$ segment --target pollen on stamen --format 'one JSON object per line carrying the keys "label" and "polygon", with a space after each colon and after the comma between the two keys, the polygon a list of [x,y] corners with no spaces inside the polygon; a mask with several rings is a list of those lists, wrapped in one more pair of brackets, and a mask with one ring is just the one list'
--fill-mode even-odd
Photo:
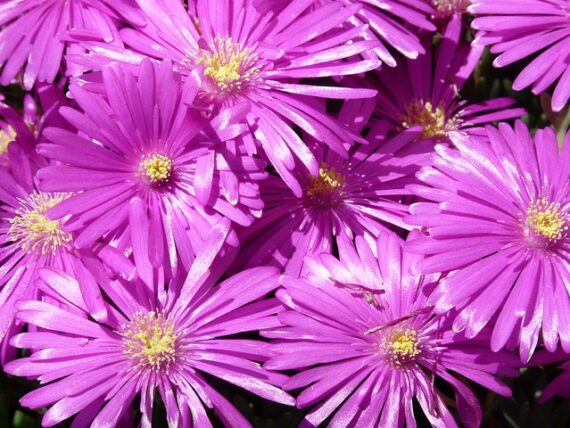
{"label": "pollen on stamen", "polygon": [[324,162],[319,169],[319,176],[315,177],[311,176],[309,180],[310,182],[305,194],[311,202],[316,202],[322,205],[328,205],[340,203],[342,200],[343,192],[345,184],[345,176],[336,171],[335,167],[329,168]]}
{"label": "pollen on stamen", "polygon": [[469,0],[433,0],[433,5],[435,9],[434,15],[436,19],[441,19],[448,18],[457,13],[461,14],[465,12],[470,3]]}
{"label": "pollen on stamen", "polygon": [[550,245],[556,243],[566,235],[568,230],[568,219],[566,214],[561,208],[561,204],[551,202],[546,198],[541,198],[531,203],[526,212],[526,226],[527,236],[533,244]]}
{"label": "pollen on stamen", "polygon": [[8,150],[8,146],[15,140],[17,135],[14,129],[10,126],[9,126],[7,130],[1,129],[0,130],[0,155],[6,154]]}
{"label": "pollen on stamen", "polygon": [[172,161],[166,156],[159,154],[153,154],[146,157],[141,161],[141,165],[144,175],[154,184],[161,184],[167,182],[170,178],[172,170]]}
{"label": "pollen on stamen", "polygon": [[128,358],[134,361],[137,368],[142,369],[147,369],[155,372],[160,371],[167,372],[176,360],[177,354],[178,335],[175,330],[174,326],[163,313],[157,312],[153,312],[145,313],[139,312],[135,314],[130,322],[122,327],[121,333],[122,337],[123,351]]}
{"label": "pollen on stamen", "polygon": [[420,341],[416,330],[409,328],[396,328],[391,331],[383,338],[381,346],[388,361],[392,366],[399,368],[415,360],[422,352]]}
{"label": "pollen on stamen", "polygon": [[418,125],[423,126],[422,138],[440,139],[446,137],[450,131],[456,129],[456,120],[446,118],[446,111],[440,106],[434,107],[431,102],[417,101],[417,100],[410,103],[405,109],[405,111],[401,118],[403,128],[409,128]]}
{"label": "pollen on stamen", "polygon": [[72,235],[63,231],[59,220],[49,220],[45,215],[47,211],[68,197],[68,195],[60,193],[51,194],[42,192],[32,194],[26,200],[22,200],[20,208],[16,211],[16,215],[10,219],[10,227],[7,234],[9,241],[14,242],[24,251],[28,253],[50,254],[54,254],[59,248],[69,244],[72,240]]}
{"label": "pollen on stamen", "polygon": [[239,43],[235,42],[230,38],[217,37],[211,42],[209,50],[204,50],[198,63],[205,66],[205,76],[209,78],[213,86],[215,92],[225,95],[239,93],[257,81],[259,77],[259,68],[256,64],[258,60],[258,56],[251,48],[245,48]]}

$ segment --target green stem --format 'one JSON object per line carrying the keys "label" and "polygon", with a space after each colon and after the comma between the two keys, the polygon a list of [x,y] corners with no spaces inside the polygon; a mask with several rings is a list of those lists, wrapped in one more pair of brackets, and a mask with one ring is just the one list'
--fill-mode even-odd
{"label": "green stem", "polygon": [[570,108],[568,108],[566,114],[559,127],[557,133],[558,144],[561,149],[567,132],[570,127]]}

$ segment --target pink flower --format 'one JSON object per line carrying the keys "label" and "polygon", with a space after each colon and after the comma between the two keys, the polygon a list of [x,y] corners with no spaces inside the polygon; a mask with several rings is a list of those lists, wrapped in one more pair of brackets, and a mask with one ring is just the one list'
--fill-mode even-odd
{"label": "pink flower", "polygon": [[538,130],[533,140],[525,125],[518,120],[514,128],[502,123],[498,128],[487,127],[489,143],[457,134],[451,138],[458,150],[437,146],[432,166],[422,169],[418,176],[425,184],[408,186],[409,190],[425,200],[410,207],[411,214],[405,221],[425,229],[426,234],[408,243],[407,249],[427,256],[417,267],[422,273],[449,272],[430,298],[439,314],[458,308],[453,327],[456,332],[465,330],[467,337],[474,337],[487,325],[494,324],[490,347],[496,352],[506,346],[510,349],[519,347],[521,360],[526,362],[530,359],[541,337],[547,350],[553,352],[560,341],[565,352],[570,352],[570,306],[570,292],[567,286],[570,270],[567,262],[570,251],[569,218],[570,200],[570,133],[560,151],[553,129]]}
{"label": "pink flower", "polygon": [[[15,305],[18,300],[39,298],[45,296],[36,286],[39,270],[44,267],[52,267],[61,269],[81,279],[81,292],[85,299],[88,307],[96,319],[105,320],[109,315],[102,303],[102,295],[95,281],[93,271],[104,272],[111,265],[125,277],[134,276],[134,267],[119,251],[97,242],[91,248],[79,250],[74,247],[76,234],[64,230],[65,219],[51,220],[47,218],[47,210],[70,197],[68,193],[44,192],[38,189],[34,177],[39,165],[46,165],[47,161],[40,156],[30,157],[28,150],[21,150],[20,141],[10,143],[9,161],[11,170],[18,171],[17,175],[0,167],[0,342],[6,344],[10,336],[21,329],[22,324],[14,324]],[[0,356],[1,363],[13,357],[13,351],[4,346]]]}
{"label": "pink flower", "polygon": [[282,288],[276,294],[287,310],[277,315],[283,325],[263,332],[264,336],[276,339],[273,349],[277,354],[263,366],[275,370],[295,370],[299,372],[284,383],[285,390],[302,389],[297,399],[297,407],[312,409],[305,418],[306,426],[319,426],[330,417],[330,426],[393,427],[416,426],[413,405],[415,401],[432,426],[453,427],[457,424],[437,386],[445,382],[455,394],[455,401],[461,422],[468,427],[479,427],[483,415],[477,397],[466,384],[467,378],[501,395],[510,396],[510,389],[494,376],[517,376],[516,357],[505,352],[495,353],[488,348],[489,330],[472,340],[452,330],[450,316],[433,314],[424,294],[437,284],[437,275],[422,276],[414,269],[423,257],[404,252],[402,240],[392,233],[382,233],[373,247],[358,237],[354,247],[346,247],[339,260],[328,254],[309,261],[313,273],[309,281],[290,277],[281,278]]}
{"label": "pink flower", "polygon": [[461,15],[454,15],[444,28],[439,45],[434,48],[432,38],[428,36],[422,40],[427,51],[416,60],[406,60],[393,69],[382,69],[377,74],[377,86],[372,79],[372,87],[379,89],[377,100],[377,113],[379,117],[389,119],[395,130],[407,129],[412,126],[423,126],[421,139],[439,142],[448,141],[450,132],[459,131],[472,135],[484,135],[483,125],[497,121],[519,118],[526,113],[523,108],[514,108],[515,100],[509,97],[490,99],[480,103],[470,103],[458,94],[480,60],[482,48],[472,47],[461,42]]}
{"label": "pink flower", "polygon": [[377,59],[362,60],[359,55],[376,47],[379,42],[363,39],[366,27],[341,27],[362,8],[360,4],[345,5],[342,1],[335,1],[311,11],[312,2],[295,0],[276,13],[262,13],[254,5],[252,0],[235,2],[202,0],[190,1],[186,11],[182,2],[169,0],[152,0],[139,3],[149,22],[133,29],[124,29],[119,33],[129,50],[100,43],[85,43],[91,54],[70,57],[73,62],[97,69],[112,60],[138,64],[145,57],[171,60],[182,75],[189,75],[197,66],[203,70],[202,90],[196,102],[205,112],[217,114],[221,108],[246,103],[252,107],[246,117],[252,135],[244,136],[243,142],[249,154],[256,152],[259,145],[267,157],[290,186],[290,173],[298,159],[314,175],[318,174],[319,164],[304,142],[297,135],[294,128],[299,127],[340,154],[346,156],[342,143],[354,137],[321,110],[314,98],[335,99],[373,98],[377,91],[329,84],[315,84],[313,78],[334,78],[361,73],[374,69],[381,64]]}
{"label": "pink flower", "polygon": [[263,205],[258,195],[257,181],[265,177],[263,161],[247,156],[232,139],[244,132],[238,121],[248,110],[241,105],[226,109],[209,122],[190,106],[197,92],[196,84],[190,78],[183,83],[168,61],[160,64],[145,60],[137,68],[136,75],[123,65],[116,64],[103,70],[103,83],[90,91],[73,84],[69,90],[82,111],[66,108],[61,110],[62,114],[80,133],[54,128],[45,131],[46,138],[52,143],[40,144],[38,150],[42,155],[60,162],[42,169],[38,174],[41,189],[50,192],[75,192],[65,202],[50,210],[48,217],[56,220],[70,215],[66,231],[77,231],[76,248],[87,248],[101,238],[123,242],[125,248],[132,247],[139,274],[152,284],[155,268],[168,275],[174,275],[179,267],[188,269],[197,250],[203,244],[212,226],[226,217],[242,225],[249,225]]}
{"label": "pink flower", "polygon": [[72,277],[52,270],[42,272],[42,288],[52,296],[54,304],[38,301],[25,301],[18,304],[18,318],[35,326],[41,330],[20,334],[11,341],[14,346],[31,349],[33,355],[10,362],[4,369],[14,375],[37,378],[44,385],[20,399],[23,406],[33,408],[50,407],[41,420],[44,427],[53,426],[73,416],[77,425],[114,426],[130,407],[136,397],[140,397],[141,427],[151,428],[155,393],[159,394],[165,404],[169,426],[186,427],[211,427],[206,409],[212,409],[227,426],[248,426],[247,421],[223,396],[210,386],[204,373],[239,386],[264,398],[290,405],[295,401],[279,387],[287,377],[264,369],[259,365],[271,356],[271,350],[267,343],[258,340],[237,338],[231,336],[280,325],[274,314],[281,309],[276,299],[264,299],[265,295],[278,286],[278,272],[270,268],[260,268],[242,272],[211,289],[214,278],[190,277],[169,283],[167,300],[155,296],[157,288],[149,289],[139,282],[110,281],[100,284],[113,301],[104,305],[110,316],[106,322],[98,322],[88,308],[86,298],[81,292],[81,283]]}
{"label": "pink flower", "polygon": [[375,102],[361,102],[355,101],[345,103],[338,116],[340,122],[354,133],[359,133],[368,126],[367,144],[355,143],[351,146],[347,145],[349,157],[345,159],[323,144],[316,143],[311,146],[321,166],[318,175],[314,176],[301,167],[294,171],[294,180],[300,183],[299,193],[293,192],[279,177],[271,176],[260,184],[261,197],[265,204],[262,216],[249,227],[239,231],[242,247],[234,267],[245,266],[274,265],[282,267],[292,276],[302,273],[304,256],[332,252],[335,247],[340,247],[353,240],[355,235],[363,235],[373,242],[379,233],[394,227],[409,228],[402,219],[408,212],[407,193],[405,186],[416,181],[415,174],[421,166],[427,164],[434,144],[414,141],[421,130],[417,128],[407,130],[394,139],[387,138],[388,127],[385,122],[368,121]]}

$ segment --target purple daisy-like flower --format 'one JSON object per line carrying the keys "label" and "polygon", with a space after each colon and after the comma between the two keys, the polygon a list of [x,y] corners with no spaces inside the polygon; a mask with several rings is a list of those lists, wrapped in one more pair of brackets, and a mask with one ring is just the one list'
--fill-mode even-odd
{"label": "purple daisy-like flower", "polygon": [[[357,239],[355,247],[342,253],[340,261],[327,254],[313,261],[315,269],[311,282],[291,277],[283,277],[277,297],[289,309],[277,315],[284,326],[264,331],[263,335],[276,339],[273,350],[278,354],[263,365],[274,370],[299,370],[284,385],[285,390],[304,388],[297,399],[297,407],[314,409],[304,418],[308,426],[318,426],[331,416],[330,426],[381,427],[417,426],[412,404],[415,400],[433,426],[457,427],[438,387],[445,381],[454,392],[460,417],[466,427],[478,427],[483,417],[477,397],[458,375],[473,381],[502,395],[510,396],[510,389],[494,376],[515,376],[518,372],[514,367],[517,359],[508,353],[493,353],[488,347],[488,330],[472,340],[452,331],[450,318],[432,313],[423,291],[432,287],[438,276],[423,276],[415,272],[415,267],[422,257],[403,251],[403,241],[392,233],[382,233],[373,247],[362,239]],[[372,293],[355,292],[355,288],[373,289]]]}
{"label": "purple daisy-like flower", "polygon": [[255,6],[253,0],[212,2],[208,0],[189,1],[187,11],[181,1],[153,0],[138,3],[149,19],[146,26],[121,30],[121,37],[130,50],[99,43],[85,43],[91,55],[72,56],[71,60],[95,69],[113,59],[137,64],[146,56],[158,59],[170,59],[182,74],[189,74],[196,67],[203,68],[203,78],[199,104],[204,110],[217,112],[220,108],[246,102],[252,106],[246,117],[255,139],[250,136],[243,139],[249,153],[255,153],[259,144],[271,162],[287,182],[292,186],[290,171],[299,159],[315,176],[319,170],[318,162],[293,128],[298,127],[346,156],[342,143],[353,140],[353,136],[315,105],[313,97],[332,99],[351,99],[375,96],[376,90],[314,84],[304,79],[336,77],[361,73],[379,67],[378,59],[364,60],[359,55],[377,46],[376,41],[360,40],[367,27],[343,28],[343,24],[362,7],[358,4],[346,5],[338,0],[315,10],[309,10],[314,2],[301,0],[292,1],[279,12],[261,13]]}
{"label": "purple daisy-like flower", "polygon": [[460,42],[461,30],[461,15],[454,15],[444,29],[439,47],[432,47],[432,38],[424,39],[427,54],[419,56],[417,60],[403,62],[393,69],[382,69],[377,74],[377,78],[379,92],[377,96],[378,105],[377,110],[379,117],[389,119],[396,130],[418,125],[423,127],[422,139],[429,139],[437,141],[448,140],[449,132],[460,131],[470,134],[483,133],[483,124],[521,117],[526,111],[521,108],[513,108],[515,100],[506,97],[493,99],[477,104],[470,104],[459,97],[459,92],[480,59],[482,48],[474,48]]}
{"label": "purple daisy-like flower", "polygon": [[[113,267],[127,277],[134,276],[134,268],[127,259],[114,249],[98,243],[89,249],[80,250],[74,249],[75,234],[65,231],[63,226],[64,220],[51,220],[47,218],[47,211],[71,195],[64,193],[41,192],[37,187],[33,177],[38,167],[35,161],[43,159],[43,165],[47,164],[46,160],[39,157],[30,158],[25,151],[14,150],[9,153],[11,170],[20,172],[16,175],[0,167],[0,342],[22,327],[14,325],[15,303],[19,300],[40,297],[35,282],[42,267],[55,267],[66,271],[82,280],[81,292],[85,297],[88,306],[97,319],[105,319],[108,315],[102,304],[102,296],[91,271],[106,271],[105,265]],[[7,353],[2,353],[0,360],[4,361],[13,355]],[[19,142],[10,143],[17,147]]]}
{"label": "purple daisy-like flower", "polygon": [[491,346],[493,350],[519,345],[521,360],[528,361],[535,350],[541,332],[545,347],[553,353],[559,341],[566,352],[570,352],[570,292],[568,286],[570,275],[569,265],[570,237],[568,233],[570,202],[570,136],[560,151],[553,129],[538,130],[533,141],[525,125],[517,120],[514,129],[503,123],[497,128],[487,127],[489,143],[457,134],[451,137],[458,150],[437,145],[432,167],[423,168],[418,176],[426,185],[411,185],[408,189],[429,202],[420,202],[409,207],[412,214],[405,221],[424,228],[425,235],[409,243],[408,250],[428,255],[418,266],[422,273],[451,272],[438,286],[431,298],[438,312],[459,308],[454,324],[455,331],[465,330],[468,337],[473,337],[494,319]]}
{"label": "purple daisy-like flower", "polygon": [[191,78],[183,83],[168,61],[160,64],[144,60],[136,72],[137,76],[119,63],[103,70],[103,86],[92,92],[73,84],[69,90],[82,111],[66,108],[60,112],[80,133],[54,128],[47,129],[44,134],[51,143],[38,145],[38,152],[61,163],[39,170],[40,187],[43,191],[76,193],[47,214],[51,220],[71,216],[67,224],[68,231],[77,230],[76,248],[85,248],[104,236],[110,239],[124,238],[130,243],[139,272],[149,283],[153,283],[152,268],[159,268],[169,275],[175,274],[178,265],[188,268],[198,247],[203,244],[210,229],[223,216],[243,225],[250,224],[254,216],[263,206],[256,181],[265,177],[264,162],[246,155],[232,139],[242,133],[244,126],[237,123],[246,111],[242,105],[225,110],[210,121],[189,105],[196,95],[197,87]]}
{"label": "purple daisy-like flower", "polygon": [[513,89],[521,90],[532,85],[532,93],[540,94],[555,84],[552,100],[553,111],[561,111],[570,99],[570,3],[566,0],[511,0],[507,1],[475,0],[469,8],[469,11],[479,16],[472,23],[472,27],[480,31],[474,43],[483,46],[491,46],[491,52],[499,55],[492,64],[498,67],[503,67],[528,57],[535,56],[513,82]]}
{"label": "purple daisy-like flower", "polygon": [[356,144],[349,148],[349,158],[345,159],[321,143],[314,145],[313,150],[321,166],[317,177],[302,168],[296,169],[297,179],[301,184],[302,196],[297,196],[279,177],[271,176],[260,185],[261,196],[265,204],[263,215],[249,227],[240,231],[240,239],[243,244],[235,266],[277,265],[284,268],[288,274],[297,275],[302,272],[304,256],[328,252],[361,234],[374,241],[380,232],[387,230],[392,226],[410,228],[402,219],[408,212],[408,206],[403,199],[408,193],[404,186],[416,181],[415,174],[421,166],[427,164],[434,145],[415,141],[420,129],[409,129],[393,139],[385,138],[389,128],[386,122],[368,122],[369,117],[375,102],[346,102],[337,118],[354,132],[359,133],[366,125],[371,127],[367,135],[368,144]]}
{"label": "purple daisy-like flower", "polygon": [[66,41],[68,31],[73,30],[79,33],[96,32],[108,42],[118,42],[117,19],[122,18],[141,24],[144,22],[141,14],[135,9],[129,0],[5,0],[0,7],[0,24],[3,28],[0,32],[0,66],[2,70],[0,82],[3,86],[9,84],[23,68],[23,85],[29,90],[33,87],[36,81],[52,83],[59,71],[64,52],[78,52],[78,47]]}
{"label": "purple daisy-like flower", "polygon": [[21,398],[21,405],[32,408],[50,407],[41,420],[44,427],[53,426],[75,415],[74,426],[112,427],[128,409],[136,397],[140,397],[141,427],[151,427],[154,397],[157,391],[165,405],[169,426],[184,427],[212,427],[206,409],[214,409],[226,426],[250,426],[242,415],[219,393],[209,385],[204,373],[234,384],[267,399],[293,406],[294,400],[274,384],[280,386],[287,377],[262,368],[260,364],[273,355],[269,344],[258,340],[230,337],[237,334],[280,325],[275,315],[282,308],[277,299],[262,299],[278,286],[278,271],[271,268],[257,268],[233,276],[214,288],[201,286],[202,278],[191,273],[187,280],[171,284],[165,301],[141,284],[113,281],[102,284],[113,303],[104,303],[110,318],[105,322],[96,322],[80,289],[81,285],[73,278],[53,270],[42,270],[42,287],[55,300],[54,304],[37,301],[25,301],[18,304],[18,319],[40,328],[37,332],[22,333],[11,340],[14,346],[33,350],[32,356],[10,362],[4,369],[14,375],[37,378],[44,385]]}

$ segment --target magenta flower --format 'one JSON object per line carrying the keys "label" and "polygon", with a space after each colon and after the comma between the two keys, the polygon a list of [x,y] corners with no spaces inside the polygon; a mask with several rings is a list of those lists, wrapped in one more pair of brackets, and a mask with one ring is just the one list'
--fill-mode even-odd
{"label": "magenta flower", "polygon": [[54,304],[37,301],[26,301],[18,304],[18,318],[41,329],[36,332],[22,333],[12,340],[12,345],[33,350],[32,356],[10,362],[4,369],[14,375],[37,378],[44,385],[21,398],[21,405],[32,408],[50,407],[41,420],[44,427],[53,426],[75,415],[76,426],[115,426],[120,417],[127,412],[136,397],[140,397],[141,427],[151,427],[155,391],[159,394],[166,408],[169,427],[212,427],[205,409],[213,409],[226,426],[249,426],[244,417],[219,393],[208,384],[204,373],[222,379],[267,399],[290,405],[295,401],[275,385],[281,385],[287,377],[265,370],[259,365],[273,354],[268,344],[258,340],[235,338],[230,336],[280,325],[274,315],[281,309],[276,299],[262,298],[278,286],[278,272],[270,267],[241,272],[214,288],[203,289],[191,274],[186,282],[171,283],[166,301],[162,303],[152,291],[148,292],[143,284],[114,281],[102,285],[114,304],[104,303],[110,318],[105,322],[96,322],[80,290],[81,284],[71,277],[52,270],[42,272],[42,286],[54,300]]}
{"label": "magenta flower", "polygon": [[414,141],[418,134],[418,128],[407,130],[391,141],[386,136],[388,125],[384,122],[367,122],[375,102],[350,102],[345,104],[339,115],[339,121],[358,134],[366,125],[371,128],[367,136],[368,144],[356,144],[349,148],[349,158],[345,159],[321,143],[313,145],[313,151],[321,166],[319,174],[315,176],[300,168],[296,170],[295,181],[301,182],[300,195],[296,195],[279,177],[271,176],[260,185],[261,196],[265,203],[263,214],[253,225],[240,231],[240,239],[243,245],[235,266],[277,265],[284,268],[287,273],[297,276],[303,269],[303,261],[306,255],[331,252],[333,248],[353,239],[355,234],[363,234],[373,242],[380,232],[395,226],[410,229],[402,219],[408,212],[405,185],[415,182],[415,174],[423,164],[427,164],[433,145]]}
{"label": "magenta flower", "polygon": [[533,94],[540,94],[555,84],[552,100],[553,111],[561,111],[570,99],[570,67],[569,63],[570,41],[570,5],[567,0],[514,0],[509,1],[475,0],[468,10],[479,16],[472,23],[473,28],[479,30],[475,43],[481,46],[491,46],[491,52],[499,55],[492,64],[498,67],[503,67],[525,58],[533,57],[532,61],[526,66],[513,83],[513,89],[520,90],[532,85]]}
{"label": "magenta flower", "polygon": [[426,235],[408,243],[409,250],[429,256],[418,265],[422,273],[451,272],[438,286],[431,298],[437,312],[445,312],[453,308],[460,309],[453,324],[456,331],[465,330],[468,337],[474,337],[492,320],[496,320],[491,339],[492,350],[519,345],[522,361],[528,361],[536,348],[541,332],[544,344],[549,351],[555,351],[559,339],[565,352],[570,352],[570,294],[566,283],[570,273],[567,261],[570,248],[568,229],[570,202],[569,175],[570,137],[559,153],[555,133],[550,129],[538,130],[533,141],[525,125],[519,120],[513,129],[504,123],[497,128],[487,127],[489,143],[456,134],[451,138],[458,151],[438,145],[433,167],[423,169],[418,176],[426,185],[413,185],[408,188],[426,201],[411,206],[411,215],[405,221],[426,229]]}
{"label": "magenta flower", "polygon": [[3,69],[0,79],[0,84],[8,85],[22,69],[25,89],[30,90],[36,81],[52,83],[59,71],[64,52],[76,53],[82,50],[66,40],[69,31],[74,31],[80,34],[95,32],[107,42],[119,42],[119,37],[117,29],[118,19],[123,18],[140,24],[144,23],[142,16],[133,6],[130,0],[73,0],[4,0],[0,6],[0,24],[3,28],[0,32],[0,65]]}
{"label": "magenta flower", "polygon": [[[70,194],[41,192],[36,186],[33,176],[38,167],[35,160],[46,160],[39,157],[29,158],[26,151],[12,150],[10,154],[10,166],[12,170],[19,171],[18,176],[0,167],[0,342],[8,340],[11,334],[21,329],[21,325],[14,325],[15,302],[22,299],[32,299],[41,296],[35,284],[38,277],[38,271],[43,267],[53,267],[61,269],[81,279],[81,291],[89,308],[97,319],[105,319],[108,315],[102,304],[102,296],[90,270],[102,272],[106,270],[105,265],[114,267],[125,277],[134,276],[134,268],[120,252],[99,243],[90,249],[78,250],[74,248],[75,234],[64,231],[63,220],[49,220],[46,214],[49,209],[68,198]],[[0,362],[10,359],[12,355],[7,348],[0,356]],[[13,142],[14,149],[20,142]]]}
{"label": "magenta flower", "polygon": [[[436,276],[425,277],[413,272],[422,257],[402,251],[403,242],[394,233],[382,233],[373,248],[362,239],[356,239],[356,247],[346,250],[339,261],[328,254],[313,262],[315,270],[312,282],[285,276],[276,297],[289,309],[278,314],[283,326],[267,330],[262,334],[275,339],[274,350],[277,354],[263,366],[275,370],[299,370],[284,385],[285,390],[303,389],[297,399],[297,407],[313,409],[304,419],[308,426],[319,426],[331,416],[330,426],[393,427],[416,426],[413,408],[415,400],[433,426],[457,427],[439,389],[440,381],[446,382],[455,393],[457,408],[463,424],[468,427],[479,427],[482,413],[476,396],[466,384],[464,378],[471,380],[501,395],[510,396],[510,389],[494,376],[515,376],[518,372],[514,367],[517,358],[506,353],[493,353],[488,347],[488,330],[473,340],[467,340],[464,335],[452,332],[450,318],[432,313],[423,290],[433,288]],[[351,289],[357,287],[369,288],[372,283],[375,291],[362,293]]]}
{"label": "magenta flower", "polygon": [[203,244],[209,230],[223,216],[243,225],[251,224],[254,215],[263,207],[255,181],[265,177],[263,161],[248,156],[231,140],[243,132],[243,125],[236,124],[246,111],[242,106],[235,106],[209,121],[189,105],[198,89],[190,78],[183,84],[168,62],[160,64],[145,60],[137,69],[138,78],[119,63],[103,70],[103,83],[90,92],[74,84],[69,90],[82,110],[62,109],[63,116],[80,131],[79,136],[67,130],[52,128],[45,131],[46,138],[52,143],[38,145],[38,152],[62,163],[44,168],[38,174],[41,190],[52,192],[77,192],[63,203],[49,211],[48,218],[53,219],[71,216],[66,230],[77,230],[76,248],[87,248],[100,238],[125,239],[132,247],[139,272],[149,284],[153,282],[151,269],[156,268],[164,269],[166,274],[173,275],[179,265],[188,268],[198,247]]}
{"label": "magenta flower", "polygon": [[393,69],[383,69],[377,73],[379,93],[377,97],[378,105],[377,112],[380,117],[389,119],[396,130],[418,125],[423,126],[422,138],[438,141],[448,140],[449,133],[453,131],[462,131],[469,134],[483,133],[482,125],[496,121],[518,118],[526,113],[524,109],[512,107],[516,101],[510,98],[498,98],[475,104],[469,104],[458,95],[460,90],[473,71],[480,58],[483,48],[472,48],[460,42],[461,30],[461,15],[454,15],[444,29],[439,47],[432,48],[432,38],[425,38],[424,43],[427,52],[416,60],[403,62]]}
{"label": "magenta flower", "polygon": [[361,73],[379,67],[378,59],[362,60],[359,55],[377,46],[377,41],[361,40],[367,27],[339,28],[361,8],[358,4],[345,6],[343,2],[336,1],[315,10],[309,10],[313,2],[293,1],[277,13],[262,13],[254,6],[254,0],[213,2],[209,0],[190,1],[188,12],[181,1],[152,0],[139,3],[148,18],[147,26],[121,30],[121,37],[131,50],[123,49],[100,43],[86,43],[91,55],[72,56],[71,60],[95,69],[112,60],[138,63],[146,56],[158,59],[170,59],[182,74],[189,74],[198,65],[204,72],[201,94],[197,103],[207,112],[245,102],[251,105],[251,110],[246,117],[254,138],[247,136],[243,141],[249,153],[254,153],[259,145],[280,174],[288,181],[297,158],[314,175],[318,175],[319,163],[294,131],[294,127],[299,127],[320,141],[327,144],[339,153],[347,155],[341,144],[354,138],[319,108],[313,97],[329,99],[348,99],[372,97],[377,92],[373,90],[316,84],[302,79],[337,77]]}

